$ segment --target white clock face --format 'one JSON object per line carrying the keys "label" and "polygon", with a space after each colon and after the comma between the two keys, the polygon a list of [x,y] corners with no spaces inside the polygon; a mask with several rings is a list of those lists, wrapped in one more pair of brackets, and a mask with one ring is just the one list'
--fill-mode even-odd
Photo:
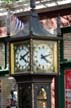
{"label": "white clock face", "polygon": [[17,48],[15,58],[16,62],[15,60],[16,64],[16,67],[21,70],[26,69],[27,68],[29,64],[30,59],[29,55],[30,57],[29,49],[25,46],[21,45]]}
{"label": "white clock face", "polygon": [[35,46],[34,53],[34,57],[33,55],[34,63],[35,64],[37,69],[46,70],[48,70],[53,64],[53,53],[51,48],[46,44],[42,44],[38,45],[36,48]]}

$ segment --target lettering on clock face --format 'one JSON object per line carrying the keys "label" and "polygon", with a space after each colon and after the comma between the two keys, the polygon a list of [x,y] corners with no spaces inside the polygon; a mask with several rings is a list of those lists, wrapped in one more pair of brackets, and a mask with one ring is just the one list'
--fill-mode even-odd
{"label": "lettering on clock face", "polygon": [[21,45],[17,48],[15,57],[16,67],[21,70],[25,69],[29,66],[30,56],[29,58],[30,55],[28,47]]}
{"label": "lettering on clock face", "polygon": [[38,45],[37,47],[35,47],[34,52],[34,56],[33,60],[34,58],[34,63],[36,66],[36,68],[43,70],[48,70],[53,64],[53,52],[51,48],[46,44],[42,44]]}

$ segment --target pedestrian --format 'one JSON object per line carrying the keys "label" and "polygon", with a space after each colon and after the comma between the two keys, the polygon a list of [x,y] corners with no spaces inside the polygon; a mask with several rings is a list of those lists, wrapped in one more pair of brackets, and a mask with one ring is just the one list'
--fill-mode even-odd
{"label": "pedestrian", "polygon": [[16,98],[13,90],[11,90],[9,99],[9,103],[7,107],[5,108],[17,108],[16,103]]}

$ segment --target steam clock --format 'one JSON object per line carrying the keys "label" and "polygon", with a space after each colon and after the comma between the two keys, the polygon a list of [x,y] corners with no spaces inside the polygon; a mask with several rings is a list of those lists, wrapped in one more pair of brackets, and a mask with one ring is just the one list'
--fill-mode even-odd
{"label": "steam clock", "polygon": [[56,35],[53,35],[51,34],[43,28],[39,21],[38,16],[35,10],[35,4],[33,0],[30,1],[31,10],[29,13],[27,23],[26,22],[27,26],[26,29],[24,26],[24,30],[17,34],[16,36],[10,37],[9,45],[10,47],[10,75],[14,77],[16,79],[18,86],[18,94],[19,104],[19,108],[51,108],[51,87],[50,87],[53,76],[54,77],[58,74],[59,70],[59,61],[58,54],[59,42],[60,38]]}

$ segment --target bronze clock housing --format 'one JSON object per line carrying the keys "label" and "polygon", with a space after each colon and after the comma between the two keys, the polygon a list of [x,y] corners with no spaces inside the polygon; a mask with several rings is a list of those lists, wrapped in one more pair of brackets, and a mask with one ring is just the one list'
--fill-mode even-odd
{"label": "bronze clock housing", "polygon": [[51,34],[48,30],[46,31],[42,25],[40,23],[38,19],[38,16],[34,8],[35,8],[34,0],[32,3],[32,0],[30,4],[31,8],[29,15],[25,17],[24,29],[17,33],[15,36],[11,37],[10,38],[10,42],[9,40],[10,46],[10,62],[11,62],[10,66],[11,74],[19,74],[23,73],[40,74],[57,74],[58,72],[58,67],[59,61],[58,54],[59,49],[57,48],[59,48],[58,44],[59,46],[60,36],[59,38],[58,33],[54,34]]}
{"label": "bronze clock housing", "polygon": [[57,69],[58,65],[57,60],[58,62],[57,57],[58,52],[57,49],[57,43],[56,41],[42,40],[40,40],[32,39],[27,41],[25,40],[26,41],[21,41],[17,42],[17,41],[10,44],[10,54],[11,66],[11,70],[12,74],[24,73],[57,73]]}

